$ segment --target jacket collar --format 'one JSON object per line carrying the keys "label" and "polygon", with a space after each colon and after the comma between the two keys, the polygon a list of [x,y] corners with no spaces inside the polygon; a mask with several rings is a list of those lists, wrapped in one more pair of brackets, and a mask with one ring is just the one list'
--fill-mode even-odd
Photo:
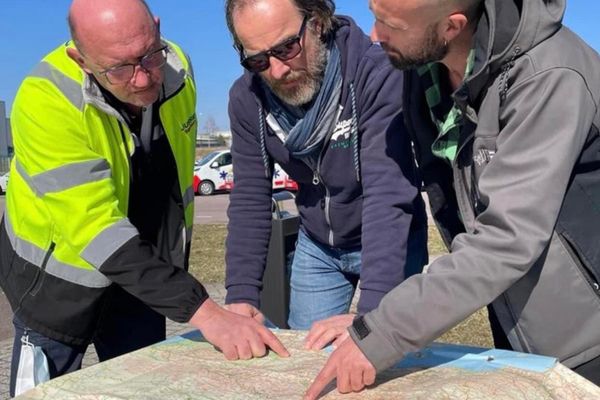
{"label": "jacket collar", "polygon": [[483,14],[478,24],[474,39],[475,55],[475,64],[473,74],[466,82],[470,99],[476,100],[488,83],[490,76],[496,75],[504,66],[509,65],[516,59],[557,32],[562,25],[562,20],[566,5],[564,0],[485,0]]}

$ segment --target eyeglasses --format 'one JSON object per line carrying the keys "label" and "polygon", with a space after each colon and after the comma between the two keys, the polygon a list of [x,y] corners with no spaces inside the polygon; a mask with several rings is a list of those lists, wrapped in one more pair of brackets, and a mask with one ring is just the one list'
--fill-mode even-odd
{"label": "eyeglasses", "polygon": [[135,72],[135,69],[138,65],[146,71],[162,67],[166,63],[166,59],[168,51],[168,46],[165,45],[159,49],[152,52],[140,58],[137,63],[119,65],[99,72],[101,74],[105,76],[109,83],[114,84],[120,84],[130,81]]}
{"label": "eyeglasses", "polygon": [[267,50],[244,58],[243,50],[240,51],[241,61],[241,65],[249,71],[255,73],[261,72],[267,70],[270,66],[270,57],[274,57],[282,61],[287,61],[297,56],[302,51],[301,40],[304,34],[308,18],[306,15],[303,20],[298,34]]}

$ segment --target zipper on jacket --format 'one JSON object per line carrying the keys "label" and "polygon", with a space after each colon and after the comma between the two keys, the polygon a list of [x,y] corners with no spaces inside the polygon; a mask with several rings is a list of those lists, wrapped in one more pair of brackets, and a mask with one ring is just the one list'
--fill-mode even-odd
{"label": "zipper on jacket", "polygon": [[570,257],[581,272],[587,282],[593,290],[596,295],[600,298],[600,284],[594,277],[582,261],[578,255],[571,241],[566,235],[562,234],[558,234],[559,239],[563,244],[567,251]]}
{"label": "zipper on jacket", "polygon": [[[461,219],[466,231],[471,233],[472,229],[472,221],[467,220],[468,216],[472,214],[474,220],[477,216],[477,201],[474,201],[478,196],[473,193],[476,187],[473,183],[467,184],[465,170],[458,167],[457,162],[462,151],[472,140],[474,136],[474,131],[468,135],[457,150],[454,160],[451,161],[451,166],[454,182],[453,186],[456,195],[457,205],[461,215]],[[468,198],[468,205],[464,204],[463,197],[464,193]],[[468,213],[465,207],[470,207],[471,213]],[[473,172],[471,169],[471,173],[473,176]],[[461,193],[457,192],[460,190]]]}
{"label": "zipper on jacket", "polygon": [[133,169],[130,152],[128,148],[128,144],[126,139],[124,130],[121,122],[119,120],[118,122],[119,128],[125,152],[127,159],[129,170],[130,183],[134,178]]}
{"label": "zipper on jacket", "polygon": [[326,145],[321,150],[317,162],[317,166],[315,171],[313,171],[313,179],[312,183],[316,186],[322,185],[325,191],[325,197],[321,204],[324,211],[325,219],[327,225],[328,231],[328,243],[332,248],[334,245],[334,235],[333,230],[331,225],[330,210],[330,193],[328,188],[321,178],[320,170],[322,159]]}
{"label": "zipper on jacket", "polygon": [[[38,279],[35,280],[30,292],[32,296],[36,296],[41,288],[44,279],[44,275],[49,259],[53,252],[55,248],[55,242],[51,242],[49,249],[47,251],[40,267],[40,273],[37,275]],[[40,275],[42,279],[39,279]]]}
{"label": "zipper on jacket", "polygon": [[36,272],[35,276],[32,282],[28,288],[24,292],[20,299],[16,308],[13,314],[17,314],[21,307],[24,300],[27,295],[35,296],[39,291],[42,285],[43,279],[43,275],[45,271],[48,261],[53,252],[55,248],[55,243],[51,242],[50,246],[44,257],[41,264]]}

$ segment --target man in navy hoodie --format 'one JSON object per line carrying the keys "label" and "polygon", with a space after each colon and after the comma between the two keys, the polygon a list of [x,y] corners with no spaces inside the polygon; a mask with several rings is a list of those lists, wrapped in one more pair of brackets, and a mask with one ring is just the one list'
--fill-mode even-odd
{"label": "man in navy hoodie", "polygon": [[410,143],[398,113],[401,109],[402,74],[394,70],[381,47],[372,43],[350,18],[333,15],[335,7],[331,0],[228,0],[226,4],[227,22],[246,72],[234,84],[230,92],[229,110],[233,140],[232,149],[235,183],[228,212],[226,301],[230,310],[264,320],[258,308],[271,228],[271,179],[275,161],[300,185],[296,201],[300,216],[300,231],[291,270],[290,328],[309,329],[314,322],[339,314],[309,339],[308,347],[321,347],[351,324],[353,317],[348,311],[359,278],[361,293],[357,313],[365,313],[375,308],[385,294],[410,275],[420,272],[427,261],[425,210],[418,188]]}

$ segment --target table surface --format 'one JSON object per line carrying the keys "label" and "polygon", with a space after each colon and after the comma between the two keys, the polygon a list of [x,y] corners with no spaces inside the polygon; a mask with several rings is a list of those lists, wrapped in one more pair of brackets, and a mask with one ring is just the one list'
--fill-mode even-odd
{"label": "table surface", "polygon": [[[330,350],[307,351],[302,348],[302,340],[307,333],[281,330],[275,332],[293,355],[283,360],[274,354],[255,360],[229,362],[195,331],[53,380],[39,386],[22,395],[17,399],[103,399],[299,399],[327,360]],[[421,351],[410,355],[397,366],[381,374],[373,387],[358,394],[339,395],[332,384],[324,391],[323,399],[387,399],[396,398],[419,399],[600,399],[600,388],[558,363],[552,358],[499,350],[441,344],[434,344]]]}

